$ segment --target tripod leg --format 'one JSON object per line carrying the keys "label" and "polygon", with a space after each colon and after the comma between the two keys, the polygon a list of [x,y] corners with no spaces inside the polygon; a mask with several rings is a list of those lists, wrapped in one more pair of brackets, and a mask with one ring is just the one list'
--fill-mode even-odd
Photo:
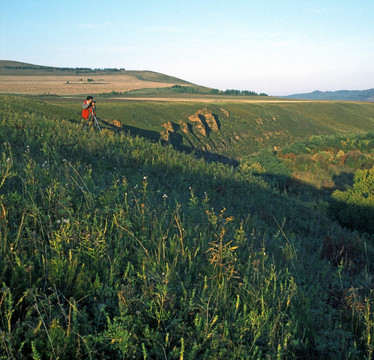
{"label": "tripod leg", "polygon": [[91,119],[87,119],[87,121],[84,127],[84,131],[89,123],[89,120]]}
{"label": "tripod leg", "polygon": [[101,129],[98,123],[96,116],[94,115],[93,117],[96,125],[99,131],[101,131]]}

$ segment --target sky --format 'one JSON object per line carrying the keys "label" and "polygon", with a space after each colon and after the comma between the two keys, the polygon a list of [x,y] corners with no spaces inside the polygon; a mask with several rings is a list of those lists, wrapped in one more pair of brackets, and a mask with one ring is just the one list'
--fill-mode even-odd
{"label": "sky", "polygon": [[130,70],[151,70],[180,78],[196,84],[224,90],[229,89],[249,90],[270,95],[285,95],[315,91],[360,90],[374,88],[374,0],[188,0],[107,0],[97,1],[65,0],[61,2],[46,0],[0,0],[0,59],[19,61],[39,65],[63,67],[116,68]]}

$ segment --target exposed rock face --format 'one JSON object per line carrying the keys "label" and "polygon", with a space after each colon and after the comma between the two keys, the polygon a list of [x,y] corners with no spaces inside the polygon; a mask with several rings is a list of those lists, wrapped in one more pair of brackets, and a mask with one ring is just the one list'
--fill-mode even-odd
{"label": "exposed rock face", "polygon": [[176,124],[172,122],[166,122],[161,125],[163,126],[165,130],[160,133],[160,139],[165,142],[175,145],[182,143],[183,139],[182,135],[178,133],[178,130],[181,129],[181,124]]}
{"label": "exposed rock face", "polygon": [[202,120],[198,114],[196,113],[192,115],[189,118],[190,121],[195,123],[194,126],[194,128],[196,128],[198,132],[204,136],[207,136],[207,128],[204,124]]}
{"label": "exposed rock face", "polygon": [[209,127],[212,131],[217,131],[219,130],[219,126],[215,115],[212,112],[205,109],[203,110],[201,110],[201,115],[204,116],[207,123]]}
{"label": "exposed rock face", "polygon": [[195,123],[194,125],[199,133],[200,133],[204,136],[208,136],[209,132],[212,131],[218,131],[219,129],[219,125],[217,117],[209,110],[208,110],[204,108],[204,109],[199,110],[188,118],[190,121]]}
{"label": "exposed rock face", "polygon": [[118,121],[118,120],[114,120],[113,119],[112,124],[118,128],[122,128],[122,126],[121,122]]}
{"label": "exposed rock face", "polygon": [[167,142],[170,142],[170,135],[169,131],[165,130],[166,131],[162,131],[160,134],[160,140]]}
{"label": "exposed rock face", "polygon": [[165,130],[160,133],[160,139],[167,142],[170,142],[170,133],[176,132],[175,131],[174,126],[172,122],[166,122],[161,125],[163,126]]}
{"label": "exposed rock face", "polygon": [[179,121],[178,124],[169,121],[162,124],[162,126],[164,129],[160,134],[160,138],[164,141],[169,143],[178,142],[182,142],[183,138],[182,134],[178,133],[179,131],[187,135],[193,133],[202,135],[205,137],[209,137],[209,133],[212,131],[218,131],[220,128],[220,124],[217,115],[213,114],[209,109],[203,108],[188,117],[189,122]]}
{"label": "exposed rock face", "polygon": [[182,121],[179,122],[181,123],[179,123],[181,131],[185,133],[185,134],[189,134],[191,131],[189,124],[186,123]]}
{"label": "exposed rock face", "polygon": [[166,122],[161,125],[165,128],[165,131],[169,131],[173,132],[175,131],[173,123],[169,121],[170,122]]}

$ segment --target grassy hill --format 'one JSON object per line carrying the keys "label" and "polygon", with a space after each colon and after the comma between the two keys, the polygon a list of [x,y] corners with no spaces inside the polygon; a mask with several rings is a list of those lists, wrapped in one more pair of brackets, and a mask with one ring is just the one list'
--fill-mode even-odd
{"label": "grassy hill", "polygon": [[45,75],[52,76],[82,75],[84,74],[93,76],[104,75],[126,75],[133,76],[142,81],[147,82],[157,82],[171,84],[179,84],[192,85],[191,83],[171,76],[151,71],[138,71],[113,68],[100,69],[84,68],[54,67],[37,65],[13,61],[0,60],[0,75],[25,76],[41,76]]}
{"label": "grassy hill", "polygon": [[42,66],[24,63],[0,60],[0,93],[5,94],[15,94],[67,96],[87,94],[114,93],[122,93],[136,89],[170,87],[171,85],[188,86],[195,87],[195,85],[183,80],[174,77],[159,73],[150,71],[130,71],[123,69],[116,69],[64,68]]}
{"label": "grassy hill", "polygon": [[[337,223],[328,211],[328,204],[318,191],[309,199],[272,185],[258,167],[256,172],[204,160],[182,153],[171,147],[120,131],[120,124],[103,123],[103,132],[85,131],[77,118],[78,105],[74,108],[65,103],[53,104],[20,97],[0,96],[0,145],[2,155],[0,165],[0,328],[1,332],[0,355],[4,358],[72,358],[253,359],[267,358],[290,359],[368,359],[372,357],[374,326],[372,283],[373,257],[372,235],[346,229]],[[178,109],[173,105],[142,103],[144,114],[137,105],[99,105],[113,117],[128,112],[135,123],[149,119],[148,131],[152,131],[156,119],[173,120],[172,114],[184,120],[202,108],[197,104],[185,104]],[[273,105],[243,108],[233,104],[227,111],[232,125],[244,123],[245,112],[250,111],[257,126],[298,113],[302,108],[278,108]],[[369,108],[357,106],[357,112],[363,116],[358,123],[339,116],[327,123],[322,111],[316,126],[318,131],[364,129],[372,120],[364,121],[364,114]],[[291,124],[301,115],[306,130],[312,131],[311,113],[319,112],[307,106],[303,113],[290,118]],[[194,118],[204,115],[206,124],[213,124],[209,113],[200,112]],[[290,124],[288,137],[294,128],[296,138],[302,129]],[[345,103],[335,107],[355,111]],[[221,128],[228,126],[218,112]]]}
{"label": "grassy hill", "polygon": [[[188,152],[199,152],[207,158],[216,156],[237,161],[262,149],[271,149],[275,146],[281,147],[289,143],[306,138],[313,135],[326,135],[338,133],[364,132],[372,129],[374,124],[374,104],[365,103],[333,102],[326,103],[312,102],[278,102],[272,103],[257,101],[250,103],[245,103],[233,100],[229,101],[202,101],[174,102],[150,101],[146,102],[132,101],[109,101],[104,98],[97,97],[97,109],[98,117],[109,123],[116,121],[120,123],[123,130],[127,130],[155,141],[162,140]],[[81,102],[63,101],[64,106],[75,110],[78,119]]]}

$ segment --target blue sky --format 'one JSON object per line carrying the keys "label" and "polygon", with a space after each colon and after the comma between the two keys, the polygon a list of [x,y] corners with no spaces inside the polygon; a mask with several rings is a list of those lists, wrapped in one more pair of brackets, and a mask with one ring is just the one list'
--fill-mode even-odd
{"label": "blue sky", "polygon": [[374,0],[315,0],[311,1],[283,0],[170,0],[148,1],[144,0],[118,1],[114,0],[100,1],[67,0],[60,2],[37,0],[0,0],[0,59],[21,61],[41,65],[68,67],[90,67],[94,68],[123,67],[129,70],[152,70],[181,78],[194,83],[220,89],[244,89],[276,95],[284,95],[315,90],[328,91],[345,89],[356,90],[374,88]]}

